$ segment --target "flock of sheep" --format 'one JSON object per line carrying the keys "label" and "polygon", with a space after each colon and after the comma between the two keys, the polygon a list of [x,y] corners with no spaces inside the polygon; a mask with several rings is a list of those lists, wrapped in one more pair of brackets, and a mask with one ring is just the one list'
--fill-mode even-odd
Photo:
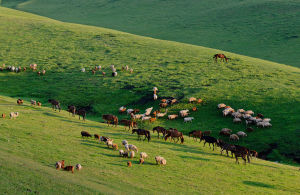
{"label": "flock of sheep", "polygon": [[[112,77],[116,77],[118,74],[117,70],[115,66],[116,65],[111,65],[110,68],[112,72]],[[101,71],[102,69],[102,66],[98,65],[100,66],[96,66],[90,71],[95,75],[97,71]],[[122,71],[130,71],[128,72],[133,73],[133,68],[129,68],[129,66],[127,65],[123,67],[122,66]],[[86,72],[86,69],[85,68],[81,68],[80,72],[81,71],[82,72]],[[107,74],[103,71],[102,71],[102,75],[104,76]]]}
{"label": "flock of sheep", "polygon": [[[12,72],[18,73],[22,71],[24,72],[28,69],[25,67],[22,68],[21,66],[16,67],[14,66],[6,66],[4,63],[1,68],[0,66],[0,71],[4,71],[4,70]],[[38,71],[37,70],[37,64],[30,64],[29,68],[34,71],[37,71],[37,73],[39,75],[44,75],[46,74],[46,70],[44,69],[40,71]]]}

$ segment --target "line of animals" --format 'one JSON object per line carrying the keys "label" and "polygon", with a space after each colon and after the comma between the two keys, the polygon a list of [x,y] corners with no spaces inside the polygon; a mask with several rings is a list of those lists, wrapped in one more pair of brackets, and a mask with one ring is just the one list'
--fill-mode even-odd
{"label": "line of animals", "polygon": [[[24,71],[22,72],[26,72],[27,68],[25,67],[22,68],[21,66],[16,67],[14,66],[6,66],[4,63],[1,68],[0,66],[0,71],[4,71],[4,70],[17,73]],[[40,71],[38,71],[37,70],[37,64],[30,64],[29,68],[33,71],[37,71],[37,75],[44,75],[46,74],[46,70],[44,69]]]}
{"label": "line of animals", "polygon": [[[121,142],[124,147],[125,150],[121,149],[120,148],[119,153],[120,157],[133,159],[135,157],[135,153],[138,153],[138,147],[132,144],[129,144],[127,140],[124,140]],[[112,148],[114,150],[118,150],[119,148],[117,144],[114,143],[113,144],[114,140],[106,136],[101,136],[97,134],[94,134],[94,138],[100,142],[98,143],[102,143],[102,142],[106,144],[108,148]],[[167,162],[164,157],[158,156],[155,157],[156,164],[165,165],[166,165]],[[144,164],[146,158],[148,158],[148,157],[147,153],[143,152],[140,153],[139,164]],[[82,138],[91,138],[93,137],[89,132],[85,131],[81,131],[81,134]],[[127,164],[128,168],[132,166],[132,162],[128,160]]]}
{"label": "line of animals", "polygon": [[[116,77],[118,74],[117,70],[115,66],[116,65],[111,65],[110,68],[112,72],[112,77]],[[101,71],[102,69],[102,66],[98,65],[100,66],[95,66],[91,71],[93,75],[95,75],[97,71]],[[122,71],[130,71],[128,72],[133,73],[133,68],[129,68],[129,66],[127,65],[122,67]],[[85,68],[81,68],[80,72],[81,71],[82,72],[86,72],[86,69]],[[107,74],[103,71],[102,71],[102,75],[104,76]]]}
{"label": "line of animals", "polygon": [[67,171],[72,171],[70,172],[74,173],[74,169],[78,170],[79,172],[82,168],[83,167],[79,164],[74,165],[76,166],[70,166],[72,165],[65,166],[65,160],[60,160],[62,161],[57,161],[55,165],[56,169],[59,170],[61,169]]}

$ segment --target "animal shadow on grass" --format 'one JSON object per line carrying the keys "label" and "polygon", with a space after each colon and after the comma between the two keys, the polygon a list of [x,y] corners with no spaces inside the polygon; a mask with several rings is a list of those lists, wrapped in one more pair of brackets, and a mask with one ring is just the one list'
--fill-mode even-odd
{"label": "animal shadow on grass", "polygon": [[84,122],[83,121],[79,122],[80,121],[74,121],[67,119],[61,119],[61,121],[75,123],[80,124],[80,126],[85,126],[81,124]]}
{"label": "animal shadow on grass", "polygon": [[180,155],[178,156],[184,159],[188,158],[191,159],[205,161],[210,161],[210,159],[198,157],[188,156]]}
{"label": "animal shadow on grass", "polygon": [[62,116],[58,116],[58,115],[46,112],[43,113],[43,114],[51,117],[55,117],[60,118]]}
{"label": "animal shadow on grass", "polygon": [[[123,158],[118,155],[120,153],[116,154],[118,153],[114,154],[100,153],[98,154],[103,155],[110,157],[114,157]],[[108,148],[107,147],[107,149],[108,149]]]}
{"label": "animal shadow on grass", "polygon": [[[267,165],[262,164],[252,163],[253,165],[262,166],[268,167],[271,168],[278,169],[278,167]],[[251,162],[253,162],[252,160]]]}
{"label": "animal shadow on grass", "polygon": [[257,187],[272,188],[274,189],[276,187],[274,185],[266,184],[261,182],[249,181],[243,181],[244,184],[253,186]]}

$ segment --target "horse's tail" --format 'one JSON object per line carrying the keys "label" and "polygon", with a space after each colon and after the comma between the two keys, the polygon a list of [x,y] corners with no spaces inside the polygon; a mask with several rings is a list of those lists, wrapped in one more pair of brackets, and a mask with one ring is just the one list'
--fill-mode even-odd
{"label": "horse's tail", "polygon": [[148,143],[151,139],[150,132],[146,133],[148,134]]}

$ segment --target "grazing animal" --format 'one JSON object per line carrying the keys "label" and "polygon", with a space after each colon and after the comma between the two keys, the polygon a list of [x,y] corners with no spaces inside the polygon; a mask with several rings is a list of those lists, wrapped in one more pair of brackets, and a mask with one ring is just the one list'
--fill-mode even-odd
{"label": "grazing animal", "polygon": [[255,130],[253,128],[249,127],[245,130],[248,132],[253,132]]}
{"label": "grazing animal", "polygon": [[170,136],[172,140],[174,140],[175,143],[175,139],[173,138],[177,138],[176,144],[179,140],[180,139],[182,145],[184,142],[184,138],[182,132],[180,132],[176,130],[171,130],[171,131],[169,130],[166,135],[165,138],[165,142]]}
{"label": "grazing animal", "polygon": [[178,118],[178,115],[172,114],[174,115],[168,115],[168,119],[171,120]]}
{"label": "grazing animal", "polygon": [[220,139],[218,139],[216,144],[221,148],[221,156],[222,154],[222,153],[225,149],[227,156],[229,156],[228,153],[228,151],[231,151],[231,155],[233,159],[233,151],[237,149],[236,148],[234,145],[230,144],[227,143]]}
{"label": "grazing animal", "polygon": [[165,108],[169,105],[166,103],[161,103],[158,105],[162,108]]}
{"label": "grazing animal", "polygon": [[245,132],[241,131],[240,131],[236,133],[239,137],[247,137],[247,134]]}
{"label": "grazing animal", "polygon": [[193,106],[192,111],[196,112],[194,111],[197,111],[197,107],[194,107]]}
{"label": "grazing animal", "polygon": [[112,146],[114,150],[118,150],[118,145],[117,144],[113,144]]}
{"label": "grazing animal", "polygon": [[159,99],[158,98],[157,94],[153,94],[153,99],[155,100]]}
{"label": "grazing animal", "polygon": [[197,142],[197,137],[198,139],[199,137],[200,141],[203,135],[202,131],[198,130],[194,130],[190,132],[189,133],[189,137],[191,137],[192,136],[195,142],[196,140]]}
{"label": "grazing animal", "polygon": [[101,136],[99,140],[100,143],[103,142],[105,143],[109,140],[111,139],[109,137]]}
{"label": "grazing animal", "polygon": [[148,143],[149,142],[151,138],[150,133],[150,131],[142,129],[133,129],[132,132],[132,134],[137,133],[138,135],[138,140],[141,140],[141,135],[144,135],[145,137],[143,141],[145,141],[145,139],[148,139]]}
{"label": "grazing animal", "polygon": [[2,113],[2,118],[5,118],[6,117],[5,113]]}
{"label": "grazing animal", "polygon": [[41,108],[42,104],[41,102],[37,102],[37,106],[40,106]]}
{"label": "grazing animal", "polygon": [[137,127],[137,123],[133,121],[124,119],[123,119],[119,122],[124,125],[126,131],[127,126],[128,127],[129,131],[131,127],[133,130],[134,126],[136,128]]}
{"label": "grazing animal", "polygon": [[126,107],[123,106],[119,108],[119,113],[124,113],[126,111]]}
{"label": "grazing animal", "polygon": [[74,172],[74,166],[67,166],[63,169],[66,171],[72,171],[73,174]]}
{"label": "grazing animal", "polygon": [[110,139],[106,141],[107,146],[108,148],[112,147],[113,149],[113,140],[110,140]]}
{"label": "grazing animal", "polygon": [[152,110],[153,110],[153,107],[149,108],[148,107],[145,111],[145,116],[149,116],[150,115]]}
{"label": "grazing animal", "polygon": [[63,160],[61,161],[56,162],[56,166],[55,164],[57,170],[63,168],[64,168],[64,162],[66,161]]}
{"label": "grazing animal", "polygon": [[192,103],[197,101],[198,100],[194,97],[190,97],[189,99],[189,103]]}
{"label": "grazing animal", "polygon": [[118,122],[118,117],[110,114],[104,114],[106,115],[102,115],[102,118],[107,121],[108,127],[111,122],[113,126],[114,124],[117,128]]}
{"label": "grazing animal", "polygon": [[239,139],[239,138],[236,134],[232,134],[232,136],[231,134],[229,140],[234,141],[238,141]]}
{"label": "grazing animal", "polygon": [[86,110],[82,108],[80,109],[75,111],[76,113],[77,115],[78,113],[79,119],[79,121],[81,116],[84,122],[85,121],[86,115]]}
{"label": "grazing animal", "polygon": [[197,98],[197,103],[199,103],[199,104],[203,102],[203,100],[199,98],[198,100]]}
{"label": "grazing animal", "polygon": [[[19,116],[19,113],[18,112],[12,112],[10,113],[10,119],[12,119],[12,118],[14,119]],[[2,116],[4,116],[2,115]],[[4,118],[4,117],[3,118]]]}
{"label": "grazing animal", "polygon": [[156,121],[156,117],[152,118],[152,116],[149,120],[150,123],[152,123]]}
{"label": "grazing animal", "polygon": [[69,107],[68,105],[68,110],[66,110],[70,113],[69,114],[71,113],[73,117],[75,116],[76,112],[76,107],[74,105],[70,105]]}
{"label": "grazing animal", "polygon": [[140,158],[143,158],[144,159],[148,157],[148,156],[145,152],[141,152],[140,154]]}
{"label": "grazing animal", "polygon": [[41,73],[39,70],[37,73],[40,77]]}
{"label": "grazing animal", "polygon": [[128,141],[127,140],[123,140],[122,143],[122,145],[124,145],[128,144]]}
{"label": "grazing animal", "polygon": [[42,74],[45,75],[46,71],[47,70],[42,70]]}
{"label": "grazing animal", "polygon": [[236,159],[236,163],[240,163],[238,161],[238,157],[242,157],[245,162],[246,165],[246,156],[249,164],[250,162],[250,150],[247,148],[242,146],[236,145],[234,145],[236,149],[236,150],[231,151],[235,154]]}
{"label": "grazing animal", "polygon": [[59,109],[59,113],[61,110],[61,109],[59,101],[53,99],[49,99],[48,102],[51,103],[52,107],[54,110]]}
{"label": "grazing animal", "polygon": [[100,140],[100,136],[98,134],[94,134],[94,138],[98,140]]}
{"label": "grazing animal", "polygon": [[239,118],[234,118],[233,121],[235,123],[241,123],[243,121]]}
{"label": "grazing animal", "polygon": [[18,99],[17,102],[18,105],[20,105],[24,103],[24,101],[22,99]]}
{"label": "grazing animal", "polygon": [[124,146],[127,151],[131,151],[132,150],[136,152],[138,152],[138,148],[134,145],[130,144],[128,144]]}
{"label": "grazing animal", "polygon": [[226,106],[224,103],[220,103],[220,105],[219,103],[217,107],[220,109],[227,107]]}
{"label": "grazing animal", "polygon": [[75,168],[77,168],[75,169],[79,171],[83,168],[82,167],[80,164],[76,164]]}
{"label": "grazing animal", "polygon": [[179,113],[181,117],[185,117],[189,115],[188,111],[189,113],[189,110],[182,110],[180,111],[179,112]]}
{"label": "grazing animal", "polygon": [[134,158],[135,156],[135,152],[133,151],[129,151],[129,153],[128,157],[130,158]]}
{"label": "grazing animal", "polygon": [[191,121],[195,118],[193,117],[185,117],[184,120],[184,122],[193,122]]}
{"label": "grazing animal", "polygon": [[102,72],[102,76],[104,77],[106,73],[104,72]]}
{"label": "grazing animal", "polygon": [[141,158],[140,157],[139,164],[144,164],[144,160],[145,159]]}
{"label": "grazing animal", "polygon": [[153,134],[156,130],[158,134],[158,138],[159,138],[159,134],[162,133],[164,138],[166,134],[166,129],[162,127],[158,126],[157,126],[153,128]]}
{"label": "grazing animal", "polygon": [[163,113],[157,113],[156,115],[158,118],[163,117],[167,114],[168,110],[167,108],[166,111]]}
{"label": "grazing animal", "polygon": [[203,131],[203,135],[205,136],[209,136],[211,133],[211,131]]}
{"label": "grazing animal", "polygon": [[209,136],[202,136],[200,140],[200,141],[204,140],[204,147],[206,143],[209,143],[209,147],[211,148],[210,144],[212,144],[213,148],[214,151],[214,145],[217,144],[217,139],[213,137]]}
{"label": "grazing animal", "polygon": [[264,117],[264,115],[260,113],[258,113],[256,117],[263,119]]}
{"label": "grazing animal", "polygon": [[85,137],[92,137],[91,134],[86,131],[81,131],[81,134],[82,138]]}
{"label": "grazing animal", "polygon": [[155,159],[157,164],[164,165],[166,165],[166,161],[163,157],[159,156],[156,156]]}
{"label": "grazing animal", "polygon": [[222,129],[219,133],[219,135],[226,136],[230,136],[231,134],[231,133],[227,131],[222,131]]}
{"label": "grazing animal", "polygon": [[131,161],[128,161],[127,164],[128,167],[132,167],[132,165]]}
{"label": "grazing animal", "polygon": [[224,54],[215,54],[213,57],[217,63],[217,59],[219,58],[223,61],[229,62],[227,61],[231,58],[227,58]]}
{"label": "grazing animal", "polygon": [[85,68],[81,68],[81,72],[85,72]]}
{"label": "grazing animal", "polygon": [[112,72],[112,77],[116,77],[118,73],[116,72]]}
{"label": "grazing animal", "polygon": [[257,158],[258,156],[258,152],[257,152],[254,150],[250,150],[250,154],[252,158],[253,157]]}
{"label": "grazing animal", "polygon": [[36,105],[36,101],[31,99],[31,105],[35,105],[34,106]]}

